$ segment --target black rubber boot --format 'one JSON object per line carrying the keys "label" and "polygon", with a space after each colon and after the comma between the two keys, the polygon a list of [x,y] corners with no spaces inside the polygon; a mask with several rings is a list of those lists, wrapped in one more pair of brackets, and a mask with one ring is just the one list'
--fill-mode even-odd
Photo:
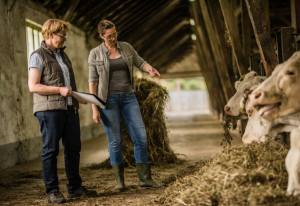
{"label": "black rubber boot", "polygon": [[124,165],[122,164],[118,164],[120,165],[112,165],[114,173],[116,179],[117,185],[114,190],[116,192],[121,192],[125,190],[124,177]]}
{"label": "black rubber boot", "polygon": [[139,179],[139,181],[138,185],[139,189],[156,188],[160,188],[164,186],[163,184],[158,184],[152,180],[151,173],[151,163],[136,163],[136,167]]}

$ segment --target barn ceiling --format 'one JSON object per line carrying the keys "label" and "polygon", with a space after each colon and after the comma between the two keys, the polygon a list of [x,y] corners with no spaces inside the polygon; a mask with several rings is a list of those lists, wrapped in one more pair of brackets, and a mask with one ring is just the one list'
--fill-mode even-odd
{"label": "barn ceiling", "polygon": [[43,6],[57,14],[57,17],[69,22],[86,32],[87,37],[93,37],[100,40],[97,30],[97,26],[100,20],[106,19],[112,21],[116,26],[119,35],[118,40],[130,43],[142,57],[161,72],[169,65],[178,61],[194,50],[194,43],[191,38],[192,30],[189,22],[191,17],[189,10],[190,3],[189,0],[108,0],[42,0],[37,0]]}
{"label": "barn ceiling", "polygon": [[[106,19],[114,22],[119,33],[118,40],[129,42],[145,60],[150,63],[163,74],[173,64],[181,60],[195,50],[194,41],[190,38],[193,31],[190,24],[191,14],[190,12],[191,0],[87,0],[34,0],[46,8],[54,12],[59,18],[69,22],[86,32],[87,37],[92,37],[100,40],[97,30],[97,26],[100,20]],[[291,15],[290,0],[269,0],[269,9],[271,29],[275,32],[277,28],[291,26]],[[231,0],[231,3],[236,9],[232,11],[236,17],[240,32],[240,37],[242,42],[242,29],[240,13],[241,9],[240,4],[240,0]],[[258,50],[253,32],[252,30],[252,47],[253,51]]]}

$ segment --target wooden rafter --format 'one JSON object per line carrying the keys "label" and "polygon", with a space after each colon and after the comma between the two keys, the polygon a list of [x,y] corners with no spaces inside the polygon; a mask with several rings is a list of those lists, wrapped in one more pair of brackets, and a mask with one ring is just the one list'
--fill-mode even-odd
{"label": "wooden rafter", "polygon": [[270,76],[275,67],[278,63],[278,61],[274,48],[270,31],[269,8],[268,4],[268,0],[245,0],[252,25],[256,40],[261,56],[266,74],[268,76]]}

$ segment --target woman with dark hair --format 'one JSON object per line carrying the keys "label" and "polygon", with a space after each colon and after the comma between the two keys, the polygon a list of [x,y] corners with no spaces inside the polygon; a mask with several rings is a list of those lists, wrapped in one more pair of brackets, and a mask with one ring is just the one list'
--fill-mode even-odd
{"label": "woman with dark hair", "polygon": [[121,117],[130,134],[134,144],[134,153],[139,181],[138,185],[140,189],[145,188],[159,188],[163,186],[154,182],[151,177],[151,165],[148,160],[147,141],[147,137],[139,106],[134,92],[135,88],[134,77],[134,66],[145,72],[149,73],[151,77],[160,76],[158,71],[140,57],[130,44],[116,40],[118,35],[115,25],[111,22],[107,20],[103,20],[98,25],[98,30],[100,37],[105,41],[91,51],[88,59],[89,67],[89,85],[90,93],[94,94],[105,101],[108,105],[98,107],[92,104],[93,114],[93,120],[99,125],[102,121],[108,140],[108,144],[111,164],[116,178],[117,184],[115,191],[122,191],[125,189],[124,178],[124,170],[122,152],[122,137],[120,125],[120,119]]}

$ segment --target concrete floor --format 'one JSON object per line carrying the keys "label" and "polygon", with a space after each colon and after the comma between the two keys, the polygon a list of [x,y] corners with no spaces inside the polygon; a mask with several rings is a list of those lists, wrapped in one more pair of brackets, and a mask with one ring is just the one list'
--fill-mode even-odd
{"label": "concrete floor", "polygon": [[[167,118],[166,122],[170,132],[169,137],[172,144],[171,146],[176,153],[182,154],[181,158],[185,158],[193,162],[194,161],[212,158],[222,147],[220,144],[222,137],[223,130],[217,118],[207,114],[200,113],[196,111],[191,112],[181,113],[166,113]],[[88,166],[94,163],[100,163],[108,157],[108,145],[106,136],[104,134],[98,138],[89,140],[82,143],[81,158],[80,166],[83,167]],[[0,175],[4,173],[9,173],[15,171],[24,171],[41,170],[41,157],[24,164],[22,164],[0,171]],[[241,139],[239,134],[233,130],[232,135],[234,140],[232,144],[241,144]],[[61,149],[58,159],[58,168],[64,168],[63,151]]]}
{"label": "concrete floor", "polygon": [[[164,193],[165,188],[148,190],[139,190],[137,186],[138,180],[136,169],[132,167],[125,168],[125,177],[127,190],[121,194],[112,192],[115,185],[115,177],[111,168],[99,168],[85,167],[95,163],[100,163],[108,157],[107,140],[105,134],[100,137],[86,141],[82,143],[80,174],[82,178],[84,186],[97,192],[97,197],[91,198],[82,197],[73,199],[67,199],[66,205],[74,205],[78,206],[89,205],[140,205],[140,203],[147,205],[153,204],[155,198]],[[181,158],[186,158],[187,161],[182,164],[176,165],[169,165],[166,167],[152,167],[152,177],[155,181],[160,182],[165,180],[181,171],[189,168],[189,166],[197,161],[212,158],[222,147],[220,143],[222,139],[222,127],[216,118],[210,115],[194,111],[187,113],[167,113],[167,126],[169,130],[169,137],[175,153],[182,154]],[[41,157],[33,161],[0,171],[0,205],[47,205],[48,198],[45,192],[45,186],[42,177]],[[67,192],[66,185],[68,181],[64,169],[63,150],[61,150],[58,159],[58,172],[59,186],[60,190],[66,198]],[[241,139],[237,133],[233,131],[234,144],[241,144]]]}

